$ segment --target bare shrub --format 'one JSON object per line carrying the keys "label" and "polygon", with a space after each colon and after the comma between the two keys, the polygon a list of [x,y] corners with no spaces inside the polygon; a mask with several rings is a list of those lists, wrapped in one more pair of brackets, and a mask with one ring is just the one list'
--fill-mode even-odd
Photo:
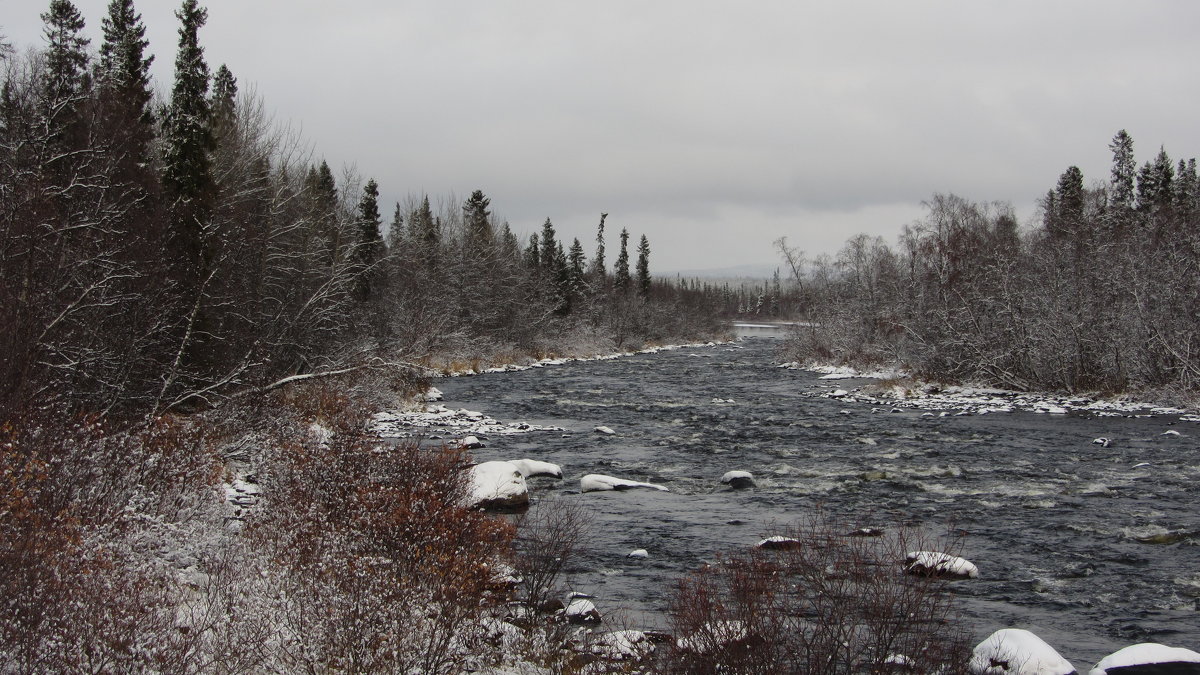
{"label": "bare shrub", "polygon": [[944,542],[922,542],[917,534],[907,528],[885,537],[847,536],[850,528],[821,515],[787,533],[802,545],[779,551],[758,550],[725,559],[682,580],[672,602],[672,621],[677,640],[671,667],[682,673],[801,673],[964,672],[969,649],[946,581],[903,574],[904,553],[915,548],[944,547]]}
{"label": "bare shrub", "polygon": [[316,406],[334,430],[328,437],[301,434],[276,449],[264,488],[270,505],[247,529],[248,536],[267,545],[280,566],[280,636],[278,659],[284,670],[310,672],[333,669],[360,672],[446,672],[459,669],[478,647],[481,616],[501,598],[488,596],[495,582],[495,562],[506,551],[512,535],[511,527],[497,518],[463,508],[468,458],[461,450],[421,448],[415,444],[384,446],[362,434],[363,419],[344,408],[337,414],[329,401]]}
{"label": "bare shrub", "polygon": [[143,549],[160,547],[169,540],[151,534],[154,529],[172,530],[214,504],[215,463],[196,428],[174,420],[155,420],[141,430],[116,433],[93,419],[66,420],[39,410],[5,424],[0,431],[0,596],[7,600],[0,605],[0,671],[26,672],[190,671],[185,667],[188,637],[176,630],[177,586],[172,569]]}
{"label": "bare shrub", "polygon": [[561,594],[561,573],[570,562],[587,534],[590,516],[584,507],[572,500],[543,500],[517,520],[518,537],[515,543],[514,569],[519,580],[518,589],[525,603],[531,608],[540,609],[546,606],[547,601]]}

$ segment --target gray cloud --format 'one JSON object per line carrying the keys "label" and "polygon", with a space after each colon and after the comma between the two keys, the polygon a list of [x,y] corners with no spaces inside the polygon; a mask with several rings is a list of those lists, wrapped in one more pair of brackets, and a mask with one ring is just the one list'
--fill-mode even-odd
{"label": "gray cloud", "polygon": [[[301,124],[307,137],[332,164],[354,162],[361,174],[377,177],[386,200],[417,192],[464,194],[481,187],[518,231],[532,232],[549,215],[563,233],[590,243],[599,212],[609,211],[612,225],[651,236],[658,270],[773,261],[769,242],[784,235],[813,252],[832,251],[857,230],[893,237],[933,192],[954,192],[976,200],[1011,200],[1025,215],[1068,165],[1079,164],[1090,181],[1108,174],[1107,140],[1121,127],[1130,130],[1142,161],[1163,145],[1176,157],[1197,155],[1200,133],[1193,120],[1198,100],[1200,4],[1179,2],[848,2],[844,3],[610,2],[351,2],[211,0],[209,25],[200,33],[211,64],[227,63],[243,83],[253,83],[277,115]],[[142,0],[161,88],[169,84],[175,41],[174,2]],[[16,44],[40,44],[40,2],[10,2],[3,31]],[[97,43],[104,0],[79,1]]]}

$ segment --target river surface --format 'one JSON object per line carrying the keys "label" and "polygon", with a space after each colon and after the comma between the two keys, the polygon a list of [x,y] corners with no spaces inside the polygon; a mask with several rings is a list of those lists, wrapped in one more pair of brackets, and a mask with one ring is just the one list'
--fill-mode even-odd
{"label": "river surface", "polygon": [[[569,570],[570,587],[595,596],[596,607],[637,627],[667,628],[667,604],[676,579],[723,553],[742,551],[821,508],[854,524],[888,529],[907,522],[938,532],[966,532],[960,554],[978,565],[981,578],[954,583],[969,631],[979,639],[1005,626],[1031,629],[1084,671],[1107,653],[1146,640],[1200,651],[1200,425],[1170,416],[1098,417],[1087,414],[1050,415],[1028,412],[941,416],[818,397],[821,392],[864,385],[864,379],[832,382],[808,371],[781,369],[770,329],[744,328],[737,343],[440,380],[446,407],[480,411],[501,421],[556,426],[566,430],[490,437],[474,455],[479,460],[530,458],[561,464],[565,479],[530,478],[533,501],[573,500],[586,506],[593,520],[583,551]],[[579,477],[593,473],[661,484],[671,491],[579,492]],[[718,481],[730,469],[753,472],[757,487],[733,492]],[[647,560],[625,558],[636,548],[648,549]],[[1155,534],[1172,543],[1143,543]],[[613,436],[593,431],[599,425],[611,427]],[[1092,443],[1096,437],[1110,438],[1107,448]]]}

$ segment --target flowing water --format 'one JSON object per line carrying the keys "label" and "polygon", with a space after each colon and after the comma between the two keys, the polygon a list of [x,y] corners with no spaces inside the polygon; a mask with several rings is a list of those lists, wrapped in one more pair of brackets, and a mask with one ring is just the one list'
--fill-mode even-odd
{"label": "flowing water", "polygon": [[[582,554],[570,570],[571,587],[593,595],[601,612],[621,611],[635,626],[665,628],[667,603],[676,579],[724,552],[742,551],[820,508],[857,524],[889,529],[901,522],[967,533],[960,554],[978,565],[981,578],[954,583],[970,631],[980,639],[1000,627],[1030,628],[1082,669],[1129,643],[1153,641],[1200,651],[1200,486],[1200,425],[1168,415],[1116,417],[1014,413],[939,416],[818,397],[818,393],[861,385],[865,381],[829,382],[810,372],[777,368],[776,340],[751,335],[735,343],[438,381],[448,407],[476,410],[503,421],[555,426],[566,430],[491,437],[474,455],[480,460],[530,458],[561,464],[565,479],[531,478],[533,500],[571,500],[586,506],[593,520]],[[579,477],[593,473],[661,484],[671,491],[579,492]],[[734,492],[718,482],[730,470],[752,471],[757,487]],[[774,335],[774,329],[745,327],[742,334]],[[648,549],[647,560],[625,558],[636,548]],[[1107,448],[1092,443],[1098,436],[1113,440]],[[593,431],[599,425],[611,427],[613,436]]]}

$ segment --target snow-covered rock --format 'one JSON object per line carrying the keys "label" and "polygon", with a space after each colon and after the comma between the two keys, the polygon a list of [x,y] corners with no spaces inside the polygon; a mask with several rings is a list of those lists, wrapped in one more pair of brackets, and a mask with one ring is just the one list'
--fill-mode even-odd
{"label": "snow-covered rock", "polygon": [[594,428],[595,432],[607,435],[614,435],[616,432],[608,426],[598,426]]}
{"label": "snow-covered rock", "polygon": [[1104,447],[1108,447],[1111,443],[1111,439],[1104,437],[1098,437],[1093,440],[1092,443]]}
{"label": "snow-covered rock", "polygon": [[756,546],[756,548],[767,550],[786,550],[798,548],[802,545],[799,540],[792,538],[777,535],[761,540]]}
{"label": "snow-covered rock", "polygon": [[727,472],[721,477],[720,482],[736,489],[750,488],[755,486],[753,475],[746,471],[737,470]]}
{"label": "snow-covered rock", "polygon": [[580,479],[581,492],[623,490],[639,488],[646,488],[664,491],[670,491],[666,487],[652,483],[632,481],[599,474],[589,474]]}
{"label": "snow-covered rock", "polygon": [[644,559],[648,558],[648,550],[641,548],[633,550],[626,555],[627,558],[636,559]]}
{"label": "snow-covered rock", "polygon": [[468,505],[473,508],[494,509],[504,510],[525,507],[529,502],[527,486],[524,476],[513,463],[505,461],[489,461],[471,467],[471,483],[472,489]]}
{"label": "snow-covered rock", "polygon": [[261,488],[254,480],[248,477],[242,477],[233,480],[225,485],[225,494],[227,503],[233,507],[231,526],[240,527],[240,522],[248,511],[255,507],[259,502],[261,497]]}
{"label": "snow-covered rock", "polygon": [[623,630],[604,633],[593,637],[588,645],[588,649],[592,654],[608,661],[639,661],[647,657],[655,650],[655,646],[649,637],[644,632],[635,630]]}
{"label": "snow-covered rock", "polygon": [[583,598],[574,598],[569,602],[564,611],[564,615],[570,623],[584,624],[601,623],[601,616],[594,604],[590,600]]}
{"label": "snow-covered rock", "polygon": [[749,641],[750,635],[744,623],[738,620],[725,620],[705,623],[695,632],[676,640],[676,647],[681,650],[698,654],[706,654],[726,646]]}
{"label": "snow-covered rock", "polygon": [[461,440],[460,445],[462,448],[469,449],[479,449],[485,447],[483,443],[475,436],[466,436]]}
{"label": "snow-covered rock", "polygon": [[992,634],[974,648],[969,668],[973,675],[1072,675],[1076,672],[1074,667],[1045,642],[1031,632],[1021,629],[1002,629]]}
{"label": "snow-covered rock", "polygon": [[433,402],[442,401],[444,397],[443,393],[435,387],[431,387],[420,397],[426,402]]}
{"label": "snow-covered rock", "polygon": [[909,574],[957,579],[978,578],[978,567],[963,558],[940,552],[926,551],[916,551],[907,553],[905,571]]}
{"label": "snow-covered rock", "polygon": [[520,471],[523,476],[527,478],[535,476],[549,476],[561,479],[563,476],[561,467],[559,465],[547,462],[529,459],[509,460]]}
{"label": "snow-covered rock", "polygon": [[1088,675],[1193,675],[1200,674],[1200,654],[1184,648],[1174,648],[1156,643],[1142,643],[1126,647],[1105,657],[1092,668]]}

